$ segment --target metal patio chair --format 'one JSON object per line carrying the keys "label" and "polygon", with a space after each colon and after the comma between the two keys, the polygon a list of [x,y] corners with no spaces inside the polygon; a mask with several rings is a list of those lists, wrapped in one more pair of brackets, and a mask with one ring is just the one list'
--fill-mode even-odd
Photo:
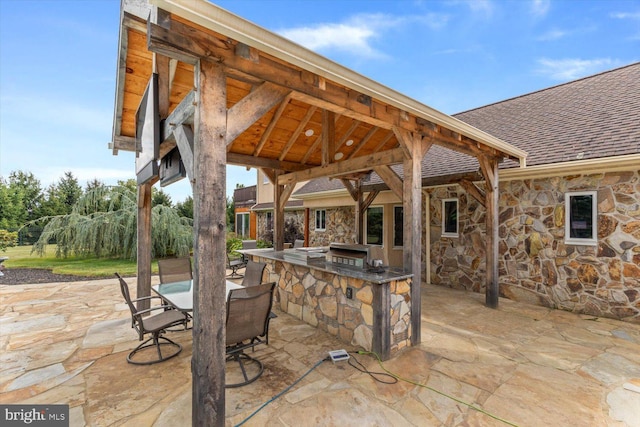
{"label": "metal patio chair", "polygon": [[[257,345],[268,343],[262,338],[268,328],[273,296],[273,291],[275,287],[275,282],[231,290],[227,299],[226,338],[226,362],[238,362],[242,377],[239,381],[228,383],[224,387],[231,388],[238,387],[249,384],[257,379],[262,375],[264,368],[262,362],[248,355],[244,351],[250,348],[254,350]],[[232,376],[228,374],[226,380],[233,380]]]}
{"label": "metal patio chair", "polygon": [[246,267],[246,262],[244,257],[236,258],[231,258],[230,254],[227,251],[226,255],[227,259],[227,263],[226,268],[232,270],[230,274],[225,277],[228,278],[242,278],[245,276],[237,271]]}
{"label": "metal patio chair", "polygon": [[264,271],[266,267],[266,263],[249,260],[246,265],[246,268],[244,273],[244,277],[241,284],[246,287],[249,286],[253,286],[261,284]]}
{"label": "metal patio chair", "polygon": [[[157,306],[138,311],[134,303],[144,300],[149,300],[160,297],[155,296],[143,297],[131,300],[128,284],[118,273],[114,273],[119,280],[121,292],[131,312],[132,318],[132,326],[138,333],[141,342],[148,333],[152,335],[139,345],[126,356],[129,363],[140,365],[148,365],[158,363],[169,359],[178,355],[182,349],[181,345],[163,336],[163,333],[169,328],[181,325],[186,329],[188,320],[187,314],[171,309],[167,310],[168,306],[163,305]],[[145,349],[155,347],[157,351],[157,358],[138,360],[134,360],[134,355]],[[162,353],[162,346],[173,347],[173,351],[167,356]],[[155,310],[162,310],[161,313],[150,316],[147,316]]]}
{"label": "metal patio chair", "polygon": [[181,257],[177,258],[167,258],[158,260],[160,283],[169,283],[192,280],[192,269],[190,257]]}

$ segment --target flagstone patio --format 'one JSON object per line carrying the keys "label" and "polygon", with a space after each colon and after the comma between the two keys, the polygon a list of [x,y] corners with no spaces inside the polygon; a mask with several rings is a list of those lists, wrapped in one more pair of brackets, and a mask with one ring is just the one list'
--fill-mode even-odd
{"label": "flagstone patio", "polygon": [[[531,426],[640,426],[640,325],[581,315],[501,299],[498,311],[484,307],[482,295],[433,286],[423,286],[422,319],[422,345],[404,350],[383,367],[412,381],[386,385],[342,362],[324,362],[281,397],[273,401],[246,422],[246,426],[331,426],[335,425],[382,426],[502,426],[506,425]],[[170,332],[171,337],[185,347],[178,357],[152,366],[129,365],[124,357],[138,342],[115,279],[82,282],[8,286],[0,284],[0,404],[70,404],[70,426],[175,426],[191,424],[191,337],[189,332]],[[236,425],[291,384],[334,349],[358,350],[275,309],[278,317],[270,323],[270,345],[257,349],[254,355],[265,363],[265,372],[254,384],[226,391],[226,425]],[[375,358],[367,355],[354,356],[372,371],[382,372]],[[471,409],[460,400],[486,411]],[[127,280],[135,292],[135,279]]]}

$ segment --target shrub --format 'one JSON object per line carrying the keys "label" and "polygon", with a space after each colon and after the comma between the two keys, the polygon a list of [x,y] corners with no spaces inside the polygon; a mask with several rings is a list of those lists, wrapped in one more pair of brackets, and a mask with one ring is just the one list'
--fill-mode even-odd
{"label": "shrub", "polygon": [[0,228],[0,250],[5,251],[9,247],[16,246],[18,239],[18,232],[10,232],[6,230]]}

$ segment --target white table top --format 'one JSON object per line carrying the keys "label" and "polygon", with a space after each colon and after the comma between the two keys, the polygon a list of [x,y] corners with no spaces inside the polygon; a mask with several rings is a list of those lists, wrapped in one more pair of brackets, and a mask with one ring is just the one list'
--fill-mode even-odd
{"label": "white table top", "polygon": [[[191,279],[187,281],[183,281],[156,285],[152,286],[153,291],[154,291],[178,309],[182,311],[193,311],[193,284]],[[230,290],[242,288],[242,286],[233,282],[226,280],[226,295],[228,296]]]}

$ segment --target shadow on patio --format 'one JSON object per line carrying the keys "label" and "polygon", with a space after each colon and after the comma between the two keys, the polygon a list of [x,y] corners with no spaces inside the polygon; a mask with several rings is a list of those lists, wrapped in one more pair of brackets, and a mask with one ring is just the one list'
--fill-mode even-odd
{"label": "shadow on patio", "polygon": [[[384,363],[385,368],[422,386],[402,381],[386,385],[344,363],[323,362],[285,395],[268,404],[245,424],[294,426],[341,425],[500,426],[509,425],[437,392],[445,393],[519,426],[559,425],[640,426],[640,325],[568,313],[501,299],[499,311],[484,307],[484,296],[440,287],[423,286],[422,344]],[[0,286],[0,348],[0,404],[70,404],[70,426],[93,425],[177,426],[191,424],[191,337],[189,331],[169,334],[185,348],[177,358],[151,366],[128,365],[126,355],[138,342],[115,279],[40,285]],[[278,317],[271,322],[269,346],[259,346],[254,355],[265,363],[265,373],[253,384],[226,392],[227,426],[240,423],[263,404],[297,380],[333,349],[355,350],[335,338],[276,310]],[[370,355],[355,356],[371,371],[382,372],[379,365]],[[133,292],[136,281],[128,279]]]}

